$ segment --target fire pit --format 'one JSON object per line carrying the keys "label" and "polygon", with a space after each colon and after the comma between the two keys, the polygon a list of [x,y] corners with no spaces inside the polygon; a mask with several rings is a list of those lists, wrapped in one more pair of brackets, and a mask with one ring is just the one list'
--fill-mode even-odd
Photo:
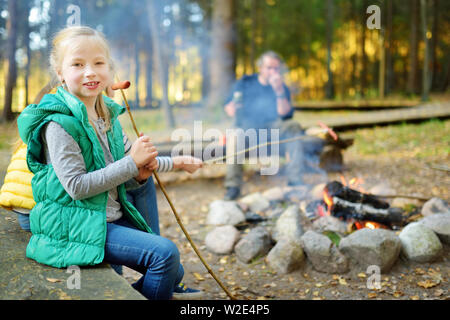
{"label": "fire pit", "polygon": [[[236,235],[228,243],[227,254],[235,253],[238,260],[244,263],[248,263],[263,256],[270,267],[280,273],[288,273],[302,267],[307,260],[316,271],[343,274],[355,268],[360,271],[365,271],[368,267],[377,266],[381,273],[388,273],[402,254],[407,261],[432,262],[441,257],[443,243],[449,243],[450,235],[450,206],[443,199],[438,211],[428,216],[419,207],[411,211],[406,208],[394,207],[394,201],[387,202],[390,196],[374,195],[364,190],[359,179],[353,179],[348,182],[342,177],[341,182],[333,181],[312,186],[307,185],[295,187],[276,187],[250,194],[236,202],[217,200],[211,203],[207,219],[212,227],[207,237],[206,248],[213,253],[222,254],[223,237],[232,234]],[[215,216],[220,216],[222,220],[234,220],[233,232],[224,232],[220,226],[222,222],[213,220]],[[233,206],[233,210],[220,210],[228,206]],[[251,219],[255,213],[262,219]]]}
{"label": "fire pit", "polygon": [[397,229],[404,225],[404,220],[403,211],[399,208],[390,208],[390,204],[375,196],[355,190],[337,181],[332,181],[325,185],[323,192],[323,200],[318,202],[316,212],[318,217],[329,215],[333,216],[347,222],[351,225],[350,229],[372,228]]}

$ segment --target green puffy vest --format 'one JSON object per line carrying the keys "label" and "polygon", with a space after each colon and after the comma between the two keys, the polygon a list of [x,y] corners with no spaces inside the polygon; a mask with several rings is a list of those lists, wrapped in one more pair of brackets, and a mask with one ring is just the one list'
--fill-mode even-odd
{"label": "green puffy vest", "polygon": [[[32,182],[33,196],[36,204],[30,213],[30,224],[32,235],[26,250],[26,256],[40,263],[60,268],[72,265],[94,265],[103,262],[106,236],[106,215],[107,191],[90,198],[82,200],[73,200],[65,190],[59,181],[51,164],[47,165],[44,156],[41,134],[42,129],[47,122],[53,121],[59,124],[71,135],[81,148],[88,173],[105,167],[105,158],[99,141],[95,131],[89,122],[85,106],[80,100],[63,89],[59,87],[56,94],[49,94],[44,97],[39,105],[29,105],[21,114],[18,119],[19,134],[28,147],[27,156],[27,163],[30,170],[34,175]],[[115,161],[124,157],[124,150],[122,129],[117,117],[125,111],[123,107],[117,104],[111,99],[104,97],[105,102],[110,111],[112,128],[107,134],[110,150]],[[148,232],[152,232],[141,215],[131,203],[127,201],[125,187],[122,183],[118,188],[119,200],[124,214],[138,229]]]}

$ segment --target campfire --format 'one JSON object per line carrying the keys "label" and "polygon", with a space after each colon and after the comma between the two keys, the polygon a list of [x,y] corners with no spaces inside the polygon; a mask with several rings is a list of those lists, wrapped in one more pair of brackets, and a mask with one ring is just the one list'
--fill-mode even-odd
{"label": "campfire", "polygon": [[329,216],[333,216],[347,222],[349,226],[349,230],[358,230],[363,228],[378,229],[376,228],[391,229],[396,229],[402,224],[403,220],[402,210],[398,208],[390,208],[390,204],[374,196],[366,193],[361,186],[362,180],[355,178],[350,180],[349,183],[341,175],[341,182],[335,181],[330,182],[324,187],[323,194],[323,200],[318,201],[317,205],[316,214],[318,217]]}

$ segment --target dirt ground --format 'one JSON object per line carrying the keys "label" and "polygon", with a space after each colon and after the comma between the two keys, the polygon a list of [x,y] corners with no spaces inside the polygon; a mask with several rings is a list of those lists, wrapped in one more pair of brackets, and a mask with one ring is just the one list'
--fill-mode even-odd
{"label": "dirt ground", "polygon": [[[247,265],[239,261],[234,254],[223,256],[216,255],[207,251],[204,244],[204,238],[211,228],[205,224],[209,203],[218,199],[222,199],[224,194],[223,179],[224,168],[219,166],[215,168],[204,168],[212,174],[203,174],[195,179],[186,179],[186,175],[172,176],[167,182],[167,190],[188,231],[207,262],[214,272],[229,290],[239,299],[311,300],[366,299],[409,299],[416,300],[433,299],[446,300],[450,299],[450,247],[444,245],[444,250],[440,259],[432,263],[412,263],[400,258],[389,272],[381,275],[381,289],[369,289],[367,284],[371,274],[356,266],[346,274],[337,275],[321,273],[314,270],[308,261],[301,269],[286,275],[276,274],[265,262],[263,258]],[[342,174],[347,179],[356,177],[364,179],[364,187],[369,187],[382,182],[395,190],[398,194],[430,197],[437,196],[449,201],[450,180],[447,172],[431,169],[427,165],[430,161],[443,164],[441,159],[418,160],[413,157],[399,159],[394,157],[361,156],[349,150],[344,155],[346,169]],[[178,246],[185,271],[184,282],[191,287],[201,289],[205,292],[205,300],[227,299],[226,295],[209,273],[191,248],[175,219],[162,193],[158,190],[158,199],[161,231],[162,235],[174,241]],[[242,190],[244,195],[253,192],[266,190],[271,187],[286,184],[284,177],[270,178],[247,172],[245,178],[246,182]],[[131,284],[141,275],[125,267],[124,276]],[[341,179],[337,173],[328,173],[328,181]],[[307,183],[316,184],[315,177],[305,177]],[[411,201],[418,209],[424,202]]]}

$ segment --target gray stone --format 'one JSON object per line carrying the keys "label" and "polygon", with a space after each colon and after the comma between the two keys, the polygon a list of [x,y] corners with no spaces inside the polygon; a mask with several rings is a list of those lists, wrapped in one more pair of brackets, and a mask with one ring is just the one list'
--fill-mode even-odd
{"label": "gray stone", "polygon": [[270,203],[268,199],[264,197],[261,193],[257,192],[258,193],[253,193],[244,197],[239,200],[239,202],[244,204],[248,206],[250,211],[257,212],[262,212],[266,210],[270,207]]}
{"label": "gray stone", "polygon": [[94,266],[79,267],[79,287],[71,288],[78,283],[72,280],[76,279],[76,273],[78,269],[56,268],[47,266],[26,258],[25,252],[31,233],[22,230],[18,224],[16,214],[0,209],[0,300],[20,300],[24,299],[31,300],[104,300],[108,299],[119,300],[145,300],[145,298],[128,283],[126,279],[117,274],[108,264],[104,263]]}
{"label": "gray stone", "polygon": [[321,183],[316,185],[310,190],[309,194],[313,201],[314,200],[319,200],[323,199],[323,194],[324,188],[326,185],[325,183]]}
{"label": "gray stone", "polygon": [[284,192],[282,188],[280,187],[274,187],[263,192],[262,194],[267,200],[275,202],[283,201],[284,199]]}
{"label": "gray stone", "polygon": [[269,232],[263,227],[257,227],[250,230],[250,232],[239,240],[235,247],[235,251],[237,258],[241,261],[245,263],[250,263],[253,259],[264,256],[268,253],[271,248],[272,244],[271,238]]}
{"label": "gray stone", "polygon": [[402,244],[402,254],[409,260],[417,262],[431,262],[438,258],[442,250],[442,245],[436,234],[429,228],[423,224],[416,222],[414,222],[407,225],[402,231],[399,236]]}
{"label": "gray stone", "polygon": [[219,226],[214,229],[206,235],[205,240],[205,244],[207,249],[212,252],[216,254],[230,254],[233,250],[234,246],[238,240],[240,236],[239,232],[234,226],[228,225],[223,226]]}
{"label": "gray stone", "polygon": [[301,225],[301,221],[300,210],[298,205],[291,205],[286,209],[278,219],[273,230],[272,237],[275,241],[279,241],[283,238],[288,238],[294,241],[300,241],[300,238],[303,234],[303,230]]}
{"label": "gray stone", "polygon": [[284,198],[289,200],[292,202],[299,202],[310,198],[309,191],[310,191],[308,187],[304,185],[303,185],[298,186],[286,187],[284,189],[285,195],[284,193]]}
{"label": "gray stone", "polygon": [[371,188],[370,190],[369,188],[369,193],[378,196],[391,196],[396,194],[396,191],[387,184],[385,183],[379,183]]}
{"label": "gray stone", "polygon": [[285,210],[286,209],[284,209],[280,207],[275,207],[277,208],[273,208],[269,209],[266,213],[266,216],[270,219],[271,219],[275,220],[279,218]]}
{"label": "gray stone", "polygon": [[423,205],[421,213],[424,217],[435,214],[442,213],[449,213],[450,215],[450,206],[445,200],[435,197],[429,200]]}
{"label": "gray stone", "polygon": [[339,251],[330,239],[326,236],[313,231],[307,231],[301,238],[302,245],[308,259],[317,271],[328,273],[346,273],[349,268],[348,258]]}
{"label": "gray stone", "polygon": [[305,258],[303,250],[300,244],[297,242],[292,241],[288,239],[283,239],[278,241],[275,246],[271,249],[266,258],[266,261],[270,267],[280,274],[285,274],[289,273],[298,269],[304,264]]}
{"label": "gray stone", "polygon": [[339,248],[340,251],[355,261],[366,270],[368,266],[374,265],[378,266],[383,273],[389,271],[396,261],[401,250],[401,242],[394,232],[382,229],[369,229],[365,228],[354,232],[340,241]]}
{"label": "gray stone", "polygon": [[235,201],[229,201],[217,200],[210,203],[209,213],[208,214],[206,223],[210,225],[237,225],[245,221],[245,216],[241,209],[240,209]]}
{"label": "gray stone", "polygon": [[423,224],[432,230],[438,236],[442,243],[450,244],[450,213],[435,213],[420,220],[419,223]]}
{"label": "gray stone", "polygon": [[390,206],[393,207],[404,208],[407,206],[408,206],[412,205],[416,207],[420,207],[421,203],[420,200],[416,199],[408,198],[397,197],[393,199]]}
{"label": "gray stone", "polygon": [[321,233],[325,231],[330,231],[338,233],[338,234],[343,235],[347,234],[347,223],[335,217],[331,216],[324,216],[319,218],[313,222],[313,227],[316,231]]}

